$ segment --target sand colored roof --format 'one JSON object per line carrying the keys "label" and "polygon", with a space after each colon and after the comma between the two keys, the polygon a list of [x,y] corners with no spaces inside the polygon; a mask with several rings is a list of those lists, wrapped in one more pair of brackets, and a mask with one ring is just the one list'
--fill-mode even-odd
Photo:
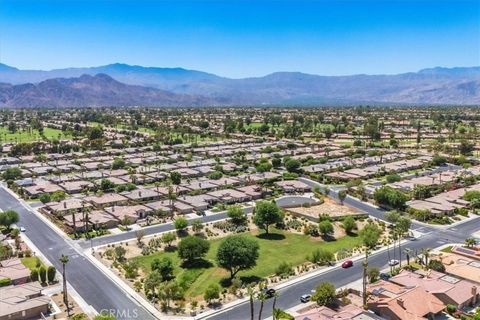
{"label": "sand colored roof", "polygon": [[373,286],[369,286],[369,292],[373,293],[369,297],[368,306],[378,310],[382,316],[382,314],[394,314],[398,319],[405,320],[411,320],[424,319],[430,314],[435,314],[441,312],[445,306],[438,298],[421,287],[406,288],[381,280]]}
{"label": "sand colored roof", "polygon": [[402,270],[399,274],[391,278],[390,281],[406,287],[418,286],[433,294],[443,294],[445,295],[458,304],[462,304],[468,301],[472,298],[472,289],[476,289],[475,283],[465,280],[459,279],[449,275],[431,270],[424,276],[418,273]]}
{"label": "sand colored roof", "polygon": [[473,259],[454,253],[443,253],[440,258],[446,269],[446,273],[454,275],[464,279],[472,281],[480,284],[480,261]]}

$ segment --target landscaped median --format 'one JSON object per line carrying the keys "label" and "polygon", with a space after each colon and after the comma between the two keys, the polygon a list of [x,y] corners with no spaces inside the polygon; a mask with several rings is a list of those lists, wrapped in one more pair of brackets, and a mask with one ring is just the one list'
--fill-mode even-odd
{"label": "landscaped median", "polygon": [[171,314],[191,314],[234,301],[247,295],[250,286],[275,286],[329,264],[363,252],[365,240],[361,230],[367,225],[373,226],[379,232],[375,243],[385,242],[385,237],[381,235],[385,229],[384,225],[379,226],[369,219],[355,219],[351,217],[342,221],[335,222],[325,217],[318,223],[284,214],[276,205],[270,202],[260,201],[252,217],[246,217],[243,210],[229,209],[229,219],[204,225],[194,222],[188,229],[181,219],[176,222],[177,232],[166,233],[147,238],[140,232],[136,240],[98,248],[95,253],[96,258],[109,267],[131,287],[164,313]]}

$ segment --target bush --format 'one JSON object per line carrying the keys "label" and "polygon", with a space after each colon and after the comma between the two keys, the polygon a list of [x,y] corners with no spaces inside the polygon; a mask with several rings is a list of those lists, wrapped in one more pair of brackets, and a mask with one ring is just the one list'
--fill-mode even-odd
{"label": "bush", "polygon": [[38,271],[37,269],[32,269],[30,275],[30,280],[33,281],[38,281],[39,276]]}
{"label": "bush", "polygon": [[44,266],[40,266],[40,268],[38,270],[40,281],[42,284],[46,283],[47,278],[46,269]]}
{"label": "bush", "polygon": [[55,267],[51,266],[50,265],[47,269],[47,278],[49,283],[50,283],[54,282],[56,274],[56,270]]}
{"label": "bush", "polygon": [[220,288],[218,284],[210,284],[207,288],[204,293],[204,300],[208,302],[206,303],[210,303],[212,300],[219,299],[220,295]]}
{"label": "bush", "polygon": [[286,277],[287,277],[293,274],[293,272],[292,265],[286,262],[281,262],[276,269],[275,273],[277,276]]}
{"label": "bush", "polygon": [[320,248],[316,250],[308,257],[307,258],[310,262],[315,263],[321,265],[325,265],[334,260],[334,256],[333,253],[325,249],[321,248]]}
{"label": "bush", "polygon": [[9,286],[12,282],[13,281],[9,278],[3,278],[1,279],[0,280],[0,287]]}

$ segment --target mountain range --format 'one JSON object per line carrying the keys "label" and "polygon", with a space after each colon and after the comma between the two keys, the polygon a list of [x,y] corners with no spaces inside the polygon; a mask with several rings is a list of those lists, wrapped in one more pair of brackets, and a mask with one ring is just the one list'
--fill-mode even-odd
{"label": "mountain range", "polygon": [[0,107],[72,107],[95,106],[200,106],[223,105],[325,105],[380,104],[384,105],[427,104],[452,105],[480,105],[480,67],[437,68],[425,69],[415,72],[392,75],[321,76],[296,72],[277,72],[265,76],[240,79],[231,79],[204,72],[179,68],[165,68],[134,66],[119,63],[97,67],[56,69],[48,71],[38,70],[22,70],[0,63]]}

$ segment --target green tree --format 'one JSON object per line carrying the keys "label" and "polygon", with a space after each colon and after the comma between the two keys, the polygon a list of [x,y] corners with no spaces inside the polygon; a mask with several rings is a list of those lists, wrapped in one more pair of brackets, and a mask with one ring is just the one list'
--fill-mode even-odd
{"label": "green tree", "polygon": [[161,241],[167,245],[167,247],[170,247],[173,242],[177,239],[177,236],[172,232],[168,232],[161,235]]}
{"label": "green tree", "polygon": [[174,185],[178,185],[182,183],[181,182],[182,177],[180,173],[175,171],[172,171],[170,174],[170,178],[172,182]]}
{"label": "green tree", "polygon": [[126,164],[124,159],[120,158],[115,158],[113,162],[112,161],[112,166],[111,166],[113,170],[120,169],[124,168]]}
{"label": "green tree", "polygon": [[247,217],[244,211],[241,207],[237,206],[230,206],[227,211],[227,215],[230,219],[230,221],[236,225],[243,225],[247,222]]}
{"label": "green tree", "polygon": [[433,270],[439,272],[445,273],[446,269],[442,262],[438,260],[430,260],[428,264],[428,268]]}
{"label": "green tree", "polygon": [[206,240],[198,237],[192,236],[188,236],[181,240],[178,246],[178,256],[188,264],[191,264],[196,261],[204,257],[207,253],[211,244]]}
{"label": "green tree", "polygon": [[338,193],[338,197],[342,205],[343,205],[343,203],[346,197],[347,197],[347,193],[346,190],[340,190]]}
{"label": "green tree", "polygon": [[351,234],[357,227],[357,225],[354,218],[352,216],[348,216],[343,219],[342,226],[343,228],[347,234]]}
{"label": "green tree", "polygon": [[218,284],[212,283],[206,289],[203,296],[204,300],[209,304],[214,300],[219,299],[220,297],[220,288]]}
{"label": "green tree", "polygon": [[295,173],[295,172],[299,172],[301,166],[301,162],[295,159],[292,159],[290,158],[286,161],[285,161],[284,165],[288,172]]}
{"label": "green tree", "polygon": [[326,282],[322,282],[324,283],[321,283],[317,286],[315,291],[311,298],[311,300],[316,302],[319,306],[328,306],[332,305],[335,299],[336,290],[334,285],[332,283]]}
{"label": "green tree", "polygon": [[216,259],[219,266],[229,271],[230,273],[230,277],[232,280],[239,271],[249,269],[255,266],[259,255],[259,246],[258,242],[254,240],[241,235],[231,236],[224,239],[220,244],[217,251]]}
{"label": "green tree", "polygon": [[195,233],[199,233],[203,228],[203,224],[201,220],[200,219],[196,219],[192,221],[191,225],[192,229]]}
{"label": "green tree", "polygon": [[383,186],[380,188],[376,189],[373,196],[376,202],[381,205],[390,207],[394,209],[403,209],[408,198],[404,193],[399,190],[393,188],[389,186]]}
{"label": "green tree", "polygon": [[379,277],[380,273],[379,269],[374,267],[367,269],[367,273],[369,280],[370,283],[373,283],[377,281]]}
{"label": "green tree", "polygon": [[114,248],[115,257],[116,261],[121,262],[123,262],[125,260],[126,250],[123,246],[118,246]]}
{"label": "green tree", "polygon": [[381,233],[381,231],[377,225],[372,223],[368,223],[370,224],[365,225],[363,229],[360,232],[360,236],[365,247],[369,249],[374,249],[376,246],[379,240]]}
{"label": "green tree", "polygon": [[5,181],[14,180],[21,178],[22,174],[22,172],[20,168],[16,167],[6,169],[3,173],[2,176]]}
{"label": "green tree", "polygon": [[328,220],[322,220],[324,221],[320,221],[318,226],[319,228],[320,234],[321,232],[322,237],[331,236],[334,232],[334,228],[332,223]]}
{"label": "green tree", "polygon": [[254,213],[253,221],[259,228],[264,229],[266,234],[269,234],[269,226],[273,224],[279,223],[283,221],[284,215],[280,209],[275,203],[268,201],[257,201]]}
{"label": "green tree", "polygon": [[167,281],[172,279],[173,277],[174,265],[172,259],[168,257],[163,257],[162,259],[156,258],[151,262],[151,270],[153,271],[157,271],[160,275],[163,281]]}
{"label": "green tree", "polygon": [[19,222],[19,216],[17,212],[13,210],[6,210],[8,211],[0,212],[0,225],[5,227],[10,230],[10,226]]}
{"label": "green tree", "polygon": [[182,217],[178,217],[174,222],[174,226],[177,231],[180,232],[184,231],[188,226],[188,222],[186,218]]}

